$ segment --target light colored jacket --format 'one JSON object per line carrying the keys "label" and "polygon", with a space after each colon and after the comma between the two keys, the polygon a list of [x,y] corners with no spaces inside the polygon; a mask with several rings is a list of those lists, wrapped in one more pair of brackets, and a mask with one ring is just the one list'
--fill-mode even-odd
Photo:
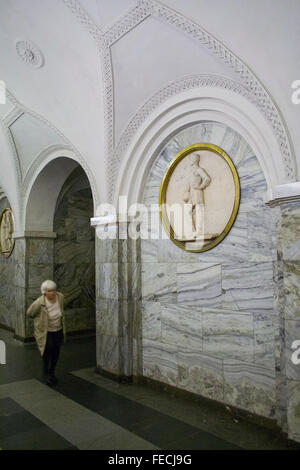
{"label": "light colored jacket", "polygon": [[[30,317],[34,319],[34,336],[36,340],[39,351],[43,355],[45,349],[47,337],[48,325],[48,312],[45,301],[45,295],[43,294],[31,304],[26,313]],[[66,341],[66,329],[65,325],[64,304],[64,295],[58,292],[56,293],[62,314],[62,322],[64,338],[64,341]]]}

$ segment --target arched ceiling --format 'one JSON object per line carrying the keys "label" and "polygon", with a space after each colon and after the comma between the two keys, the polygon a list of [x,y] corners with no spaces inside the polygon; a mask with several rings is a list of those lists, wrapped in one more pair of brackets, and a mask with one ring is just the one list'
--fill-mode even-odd
{"label": "arched ceiling", "polygon": [[[148,14],[153,5],[178,15],[184,21],[199,25],[228,47],[256,76],[276,103],[287,126],[295,152],[299,169],[300,161],[300,138],[299,129],[300,105],[292,104],[292,82],[299,78],[300,0],[287,0],[283,2],[271,0],[252,0],[248,2],[240,0],[175,0],[152,1],[142,0],[6,0],[0,3],[0,30],[1,80],[5,81],[6,87],[23,107],[36,114],[59,131],[59,135],[76,148],[98,180],[100,199],[105,197],[105,151],[108,159],[132,117],[162,88],[168,86],[171,81],[181,80],[185,76],[195,74],[214,74],[238,81],[242,78],[226,64],[226,58],[220,60],[207,48],[193,37],[193,26],[189,32],[175,23],[163,21],[161,16]],[[28,125],[34,136],[34,125],[24,120],[14,123],[19,158],[24,158],[20,165],[24,170],[39,151],[28,140]],[[15,104],[8,99],[6,105],[0,104],[0,117],[7,125],[7,117],[14,115]],[[54,144],[52,130],[48,136],[43,123],[38,138]],[[12,158],[5,150],[1,149],[0,159]],[[31,64],[31,53],[42,61]],[[24,55],[24,47],[19,41],[28,41],[29,46]],[[103,40],[108,42],[107,54],[103,54]]]}

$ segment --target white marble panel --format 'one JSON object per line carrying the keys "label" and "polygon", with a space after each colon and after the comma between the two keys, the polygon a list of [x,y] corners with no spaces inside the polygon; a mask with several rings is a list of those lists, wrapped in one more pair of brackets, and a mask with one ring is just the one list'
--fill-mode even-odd
{"label": "white marble panel", "polygon": [[169,304],[162,305],[161,313],[162,341],[169,344],[186,346],[185,347],[197,350],[202,350],[202,316],[201,309],[196,309],[189,306]]}
{"label": "white marble panel", "polygon": [[158,241],[156,240],[141,240],[141,257],[142,263],[152,262],[152,263],[157,261],[158,255]]}
{"label": "white marble panel", "polygon": [[119,336],[119,304],[118,300],[104,299],[98,298],[96,308],[96,331],[97,335],[104,335]]}
{"label": "white marble panel", "polygon": [[119,275],[118,268],[118,263],[96,263],[95,267],[96,269],[96,296],[99,298],[114,299],[118,299],[119,295],[118,282]]}
{"label": "white marble panel", "polygon": [[175,386],[178,386],[178,355],[176,347],[155,341],[143,339],[143,375],[152,379]]}
{"label": "white marble panel", "polygon": [[192,304],[199,306],[221,306],[222,293],[221,288],[221,265],[213,263],[200,263],[196,264],[184,263],[177,263],[177,279],[178,303]]}
{"label": "white marble panel", "polygon": [[239,313],[232,311],[225,311],[214,309],[210,309],[204,308],[202,316],[203,322],[203,352],[218,357],[235,358],[250,362],[254,362],[254,344],[253,317],[252,313],[245,312]]}
{"label": "white marble panel", "polygon": [[275,369],[275,336],[274,313],[270,312],[257,312],[253,314],[254,320],[254,359],[255,363],[260,364],[270,369]]}
{"label": "white marble panel", "polygon": [[117,239],[106,239],[102,240],[97,237],[95,239],[95,248],[96,262],[101,263],[116,263],[118,260],[119,253],[118,246],[119,240]]}
{"label": "white marble panel", "polygon": [[239,210],[242,212],[246,212],[259,209],[263,209],[265,207],[264,200],[264,195],[267,189],[267,184],[263,173],[255,156],[251,155],[243,159],[237,166],[237,170],[239,175],[241,190],[241,197]]}
{"label": "white marble panel", "polygon": [[160,302],[156,302],[142,301],[142,322],[143,338],[148,339],[157,340],[161,340],[162,331],[161,330],[161,306]]}
{"label": "white marble panel", "polygon": [[142,266],[142,294],[144,300],[165,302],[170,303],[174,303],[176,300],[176,273],[174,269],[174,265],[171,263],[144,263]]}
{"label": "white marble panel", "polygon": [[180,248],[176,245],[169,239],[164,240],[159,240],[157,243],[157,250],[158,262],[174,262],[172,263],[187,261],[193,263],[198,261],[198,254],[188,252]]}
{"label": "white marble panel", "polygon": [[214,400],[223,401],[224,395],[223,372],[223,365],[222,360],[212,356],[210,356],[195,350],[185,349],[181,345],[178,354],[178,365],[179,375],[178,386],[186,390],[206,397]]}
{"label": "white marble panel", "polygon": [[284,285],[285,302],[284,307],[284,314],[285,318],[294,319],[300,319],[300,261],[296,261],[292,262],[283,262],[283,273],[284,277],[283,281]]}
{"label": "white marble panel", "polygon": [[[234,301],[237,305],[239,309],[252,312],[257,311],[267,311],[273,309],[273,265],[270,261],[263,263],[246,263],[222,264],[222,282],[223,294],[230,293]],[[232,304],[231,299],[223,295],[223,307],[228,308],[227,300],[229,300],[229,309]]]}
{"label": "white marble panel", "polygon": [[296,261],[300,261],[300,202],[298,201],[282,208],[282,213],[281,226],[279,232],[279,239],[282,246],[282,252],[284,260]]}
{"label": "white marble panel", "polygon": [[267,417],[274,417],[275,411],[275,371],[257,364],[252,364],[232,359],[226,359],[224,362],[224,400],[228,403],[239,408],[245,409],[256,414]]}
{"label": "white marble panel", "polygon": [[237,217],[229,233],[217,246],[212,249],[202,253],[196,254],[199,262],[207,263],[210,262],[227,263],[231,261],[248,261],[248,242],[247,219],[247,214],[239,212]]}
{"label": "white marble panel", "polygon": [[247,215],[248,221],[249,260],[250,262],[271,261],[277,259],[276,232],[275,220],[273,216],[272,212],[268,207],[262,210],[249,212]]}
{"label": "white marble panel", "polygon": [[107,371],[117,374],[124,373],[120,369],[120,338],[115,336],[107,335],[102,335],[97,337],[96,350],[96,357],[97,365],[103,368]]}

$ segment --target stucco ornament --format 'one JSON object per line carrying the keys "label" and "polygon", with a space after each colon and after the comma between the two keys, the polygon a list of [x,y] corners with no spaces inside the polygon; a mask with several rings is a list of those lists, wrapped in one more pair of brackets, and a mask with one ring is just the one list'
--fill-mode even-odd
{"label": "stucco ornament", "polygon": [[39,68],[43,66],[44,62],[44,58],[42,53],[39,48],[32,43],[26,40],[21,40],[16,42],[16,50],[20,58],[26,63],[36,68]]}
{"label": "stucco ornament", "polygon": [[11,255],[14,247],[14,240],[12,236],[13,232],[13,218],[11,209],[7,208],[1,213],[0,220],[0,251],[1,255],[7,258]]}
{"label": "stucco ornament", "polygon": [[235,167],[229,156],[221,149],[215,145],[203,143],[204,144],[195,144],[180,151],[171,162],[163,178],[160,191],[160,213],[163,225],[171,240],[180,247],[188,251],[205,251],[212,248],[222,241],[231,229],[238,211],[240,196],[240,188],[238,175]]}

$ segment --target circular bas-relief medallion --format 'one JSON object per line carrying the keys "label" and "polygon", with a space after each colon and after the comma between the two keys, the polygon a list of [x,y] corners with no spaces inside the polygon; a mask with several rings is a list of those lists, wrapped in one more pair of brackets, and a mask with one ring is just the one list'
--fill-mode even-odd
{"label": "circular bas-relief medallion", "polygon": [[240,199],[240,185],[237,171],[230,157],[220,148],[212,144],[204,143],[198,143],[185,148],[178,153],[170,163],[161,183],[159,199],[160,215],[163,227],[170,238],[175,244],[186,251],[199,252],[207,251],[221,242],[229,232],[237,215]]}
{"label": "circular bas-relief medallion", "polygon": [[2,212],[0,216],[0,251],[1,255],[7,258],[11,255],[14,248],[14,240],[12,236],[14,230],[13,227],[13,217],[12,212],[10,208],[5,208]]}

